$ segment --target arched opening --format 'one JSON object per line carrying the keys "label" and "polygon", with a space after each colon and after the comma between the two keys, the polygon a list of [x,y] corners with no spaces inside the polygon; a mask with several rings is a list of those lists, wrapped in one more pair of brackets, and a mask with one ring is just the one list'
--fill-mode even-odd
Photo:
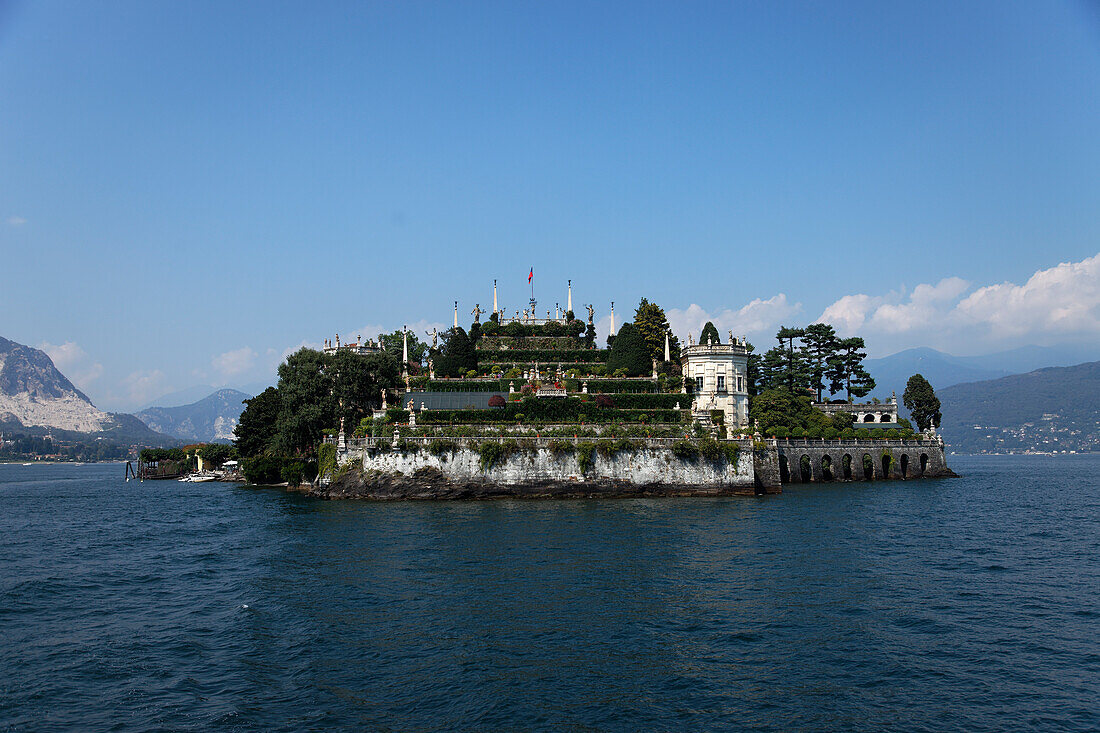
{"label": "arched opening", "polygon": [[928,456],[926,453],[922,453],[919,459],[920,471],[920,475],[923,476],[926,472],[928,461]]}
{"label": "arched opening", "polygon": [[887,479],[891,477],[892,456],[888,453],[884,453],[881,459],[882,469],[882,476]]}
{"label": "arched opening", "polygon": [[849,454],[845,454],[842,460],[842,474],[845,481],[852,481],[852,456]]}
{"label": "arched opening", "polygon": [[765,489],[758,473],[754,470],[754,495],[761,495],[765,494]]}
{"label": "arched opening", "polygon": [[780,475],[781,483],[790,483],[790,474],[788,460],[786,456],[781,455],[779,458]]}
{"label": "arched opening", "polygon": [[810,482],[812,479],[812,466],[810,458],[804,454],[800,460],[799,466],[800,472],[800,477],[802,482]]}
{"label": "arched opening", "polygon": [[824,455],[821,460],[821,473],[823,481],[831,481],[835,479],[832,472],[832,458],[828,455]]}
{"label": "arched opening", "polygon": [[890,417],[888,414],[882,414],[879,419],[879,422],[884,423],[886,423],[891,422]]}
{"label": "arched opening", "polygon": [[862,459],[863,475],[864,480],[870,481],[874,479],[874,462],[869,454],[864,454]]}
{"label": "arched opening", "polygon": [[903,454],[900,459],[900,474],[903,479],[907,478],[908,467],[909,463],[909,458],[907,454]]}
{"label": "arched opening", "polygon": [[869,413],[863,418],[863,422],[866,423],[871,423],[875,422],[875,415]]}

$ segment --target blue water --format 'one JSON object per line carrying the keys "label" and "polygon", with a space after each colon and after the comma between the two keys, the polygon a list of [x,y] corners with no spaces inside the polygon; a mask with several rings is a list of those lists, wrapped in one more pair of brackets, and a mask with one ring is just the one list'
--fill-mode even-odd
{"label": "blue water", "polygon": [[173,482],[122,483],[122,465],[0,467],[0,730],[288,730],[689,730],[1100,730],[1100,457],[955,457],[951,461],[964,479],[796,487],[775,498],[374,504],[314,501],[278,490]]}

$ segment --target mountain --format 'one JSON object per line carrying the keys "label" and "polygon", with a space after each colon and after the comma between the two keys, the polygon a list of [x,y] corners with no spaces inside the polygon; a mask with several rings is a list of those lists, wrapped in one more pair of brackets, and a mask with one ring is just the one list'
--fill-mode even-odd
{"label": "mountain", "polygon": [[1067,366],[1100,359],[1100,346],[1077,346],[1047,347],[1028,345],[1003,352],[980,356],[956,356],[925,347],[908,349],[886,357],[866,360],[864,364],[876,381],[876,388],[871,395],[883,398],[889,397],[892,391],[900,397],[910,376],[920,372],[937,390],[961,383],[983,381],[1048,367]]}
{"label": "mountain", "polygon": [[140,442],[151,445],[161,445],[173,442],[168,437],[155,432],[131,415],[104,412],[98,408],[59,371],[45,352],[0,337],[0,430],[7,432],[17,430],[34,435],[53,432],[57,437],[67,439],[104,438],[123,443]]}
{"label": "mountain", "polygon": [[960,384],[937,390],[943,416],[942,433],[952,449],[961,452],[1009,452],[1066,450],[1085,451],[1100,451],[1100,360],[1069,367],[1052,367],[986,381]]}
{"label": "mountain", "polygon": [[153,407],[137,413],[137,417],[152,429],[187,441],[204,442],[218,441],[227,442],[233,439],[233,432],[244,409],[243,400],[250,398],[249,394],[233,389],[221,389],[200,400],[187,405],[171,407]]}

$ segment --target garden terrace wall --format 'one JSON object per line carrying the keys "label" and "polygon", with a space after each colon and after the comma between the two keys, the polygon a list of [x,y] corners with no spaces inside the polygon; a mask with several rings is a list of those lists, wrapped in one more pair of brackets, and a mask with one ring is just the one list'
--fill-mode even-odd
{"label": "garden terrace wall", "polygon": [[[401,441],[401,450],[395,450],[383,439],[364,441],[341,454],[341,463],[360,460],[364,474],[397,476],[440,475],[448,481],[551,491],[554,486],[579,487],[580,495],[586,494],[585,486],[600,487],[625,494],[653,489],[655,493],[691,495],[753,494],[779,491],[779,486],[758,486],[755,480],[752,440],[729,441],[737,446],[736,460],[731,463],[726,457],[711,461],[700,456],[693,459],[677,457],[670,448],[674,440],[639,441],[644,447],[601,455],[589,440],[572,443],[572,451],[562,450],[562,440],[527,440],[525,447],[499,451],[495,462],[487,467],[480,443],[462,440],[452,449],[434,454],[427,449],[431,439]],[[579,457],[586,449],[591,463],[583,471]]]}

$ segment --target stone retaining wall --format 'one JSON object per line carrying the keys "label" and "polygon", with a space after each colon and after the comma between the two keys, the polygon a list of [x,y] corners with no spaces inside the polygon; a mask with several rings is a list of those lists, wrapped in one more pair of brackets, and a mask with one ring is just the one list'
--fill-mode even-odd
{"label": "stone retaining wall", "polygon": [[[850,440],[818,441],[788,441],[778,440],[777,445],[782,483],[797,483],[826,481],[905,479],[955,476],[954,472],[947,466],[943,444],[936,440],[916,441],[854,441]],[[865,472],[863,458],[866,454],[873,464],[870,472]],[[809,472],[803,470],[803,457],[808,458]],[[889,456],[889,460],[884,463],[883,456]],[[846,457],[851,460],[846,469]]]}

